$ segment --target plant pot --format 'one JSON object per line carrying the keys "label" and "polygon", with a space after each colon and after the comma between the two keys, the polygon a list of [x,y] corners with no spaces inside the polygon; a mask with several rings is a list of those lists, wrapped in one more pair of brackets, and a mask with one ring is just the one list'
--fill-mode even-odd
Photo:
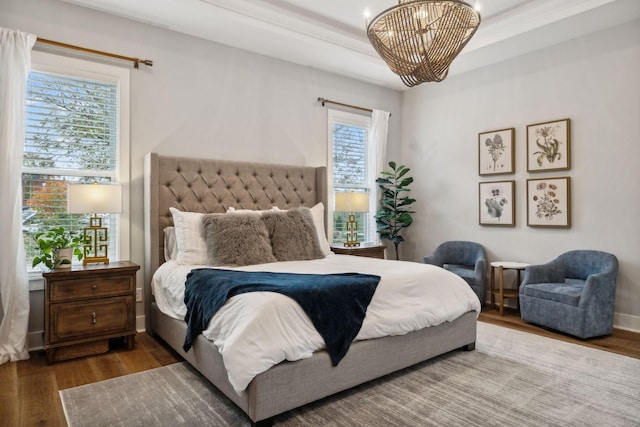
{"label": "plant pot", "polygon": [[55,268],[69,268],[71,267],[73,252],[73,248],[61,248],[56,251],[56,257]]}

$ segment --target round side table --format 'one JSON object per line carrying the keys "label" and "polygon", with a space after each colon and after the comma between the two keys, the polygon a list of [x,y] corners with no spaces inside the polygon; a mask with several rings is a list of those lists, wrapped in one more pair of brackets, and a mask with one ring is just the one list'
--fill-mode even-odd
{"label": "round side table", "polygon": [[[524,270],[529,264],[516,262],[500,261],[490,263],[491,269],[491,307],[495,308],[494,301],[496,295],[498,296],[499,306],[499,314],[503,316],[504,298],[513,298],[518,299],[519,293],[519,289],[504,289],[504,270],[516,270],[518,287],[520,284],[520,272]],[[499,278],[498,289],[495,288],[495,270],[498,269],[498,276]]]}

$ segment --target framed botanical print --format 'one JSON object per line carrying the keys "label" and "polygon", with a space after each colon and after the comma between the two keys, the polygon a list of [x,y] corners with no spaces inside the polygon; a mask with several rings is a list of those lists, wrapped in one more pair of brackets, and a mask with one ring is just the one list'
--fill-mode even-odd
{"label": "framed botanical print", "polygon": [[527,179],[527,225],[533,227],[547,227],[570,228],[571,224],[570,181],[570,177],[555,177],[557,178]]}
{"label": "framed botanical print", "polygon": [[560,120],[529,125],[527,127],[527,171],[532,172],[567,170],[571,168],[570,158],[570,118]]}
{"label": "framed botanical print", "polygon": [[514,167],[514,158],[515,128],[513,128],[484,132],[478,134],[479,165],[479,176],[489,175],[510,174],[515,172]]}
{"label": "framed botanical print", "polygon": [[479,224],[486,226],[515,226],[515,181],[505,181],[479,182]]}

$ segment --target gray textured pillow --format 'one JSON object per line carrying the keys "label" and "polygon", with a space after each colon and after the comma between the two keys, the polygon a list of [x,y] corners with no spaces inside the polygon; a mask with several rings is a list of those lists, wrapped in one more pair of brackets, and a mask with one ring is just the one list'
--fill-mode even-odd
{"label": "gray textured pillow", "polygon": [[324,258],[325,256],[320,246],[312,215],[308,208],[297,208],[284,211],[269,211],[262,214],[261,219],[264,223],[268,232],[271,243],[273,254],[278,261],[285,261],[306,260]]}
{"label": "gray textured pillow", "polygon": [[215,266],[240,266],[273,262],[277,261],[272,252],[268,234],[264,224],[258,216],[235,214],[209,214],[202,217],[202,232],[207,246],[208,264]]}

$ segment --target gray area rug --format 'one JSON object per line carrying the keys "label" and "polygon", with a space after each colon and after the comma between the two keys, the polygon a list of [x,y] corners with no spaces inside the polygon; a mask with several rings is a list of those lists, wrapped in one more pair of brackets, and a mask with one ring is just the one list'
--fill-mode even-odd
{"label": "gray area rug", "polygon": [[[274,425],[280,427],[309,426],[544,426],[640,426],[640,360],[479,322],[476,350],[471,352],[456,351],[276,417]],[[60,391],[68,426],[250,426],[248,418],[186,363],[179,363],[152,370]]]}

